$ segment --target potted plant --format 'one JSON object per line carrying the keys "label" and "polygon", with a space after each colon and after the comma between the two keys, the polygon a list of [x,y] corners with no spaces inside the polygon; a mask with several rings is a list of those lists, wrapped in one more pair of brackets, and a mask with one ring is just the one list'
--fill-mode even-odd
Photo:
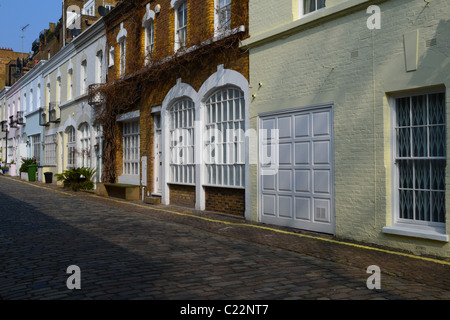
{"label": "potted plant", "polygon": [[94,189],[94,183],[92,180],[96,171],[96,170],[90,168],[83,167],[79,168],[65,170],[63,173],[54,175],[58,181],[62,181],[65,188],[72,189],[73,191],[77,191],[81,190],[86,191]]}
{"label": "potted plant", "polygon": [[5,174],[9,171],[9,168],[6,166],[2,166],[4,167],[1,167],[1,169],[4,175]]}

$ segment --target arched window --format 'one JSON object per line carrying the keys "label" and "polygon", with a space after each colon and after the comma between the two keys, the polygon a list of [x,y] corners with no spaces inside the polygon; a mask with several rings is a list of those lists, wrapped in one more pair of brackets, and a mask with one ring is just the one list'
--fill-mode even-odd
{"label": "arched window", "polygon": [[206,154],[204,158],[206,163],[206,184],[220,186],[244,187],[245,177],[245,105],[243,92],[235,88],[226,88],[215,91],[206,101],[205,116],[206,133],[205,140],[205,150]]}
{"label": "arched window", "polygon": [[74,168],[76,165],[76,132],[75,128],[72,126],[67,129],[67,139],[68,137],[67,144],[67,167],[70,168]]}
{"label": "arched window", "polygon": [[90,167],[91,165],[91,138],[89,125],[85,123],[86,124],[82,124],[79,130],[80,130],[81,137],[80,135],[81,148],[81,166],[86,167]]}
{"label": "arched window", "polygon": [[194,147],[194,124],[195,116],[194,103],[189,99],[184,99],[176,102],[169,111],[170,149],[170,181],[174,183],[180,183],[191,184],[195,183]]}

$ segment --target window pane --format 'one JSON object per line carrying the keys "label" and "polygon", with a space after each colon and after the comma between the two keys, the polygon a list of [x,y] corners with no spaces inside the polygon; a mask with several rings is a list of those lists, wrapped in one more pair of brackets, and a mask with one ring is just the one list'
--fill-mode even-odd
{"label": "window pane", "polygon": [[396,117],[397,121],[397,125],[398,127],[409,126],[410,124],[410,97],[406,98],[397,99]]}
{"label": "window pane", "polygon": [[427,156],[427,150],[428,146],[427,141],[427,128],[425,127],[413,127],[413,132],[412,130],[413,135],[412,140],[413,138],[413,156],[419,157],[423,157]]}
{"label": "window pane", "polygon": [[439,125],[441,126],[430,126],[429,129],[430,151],[430,156],[438,156],[445,157],[446,155],[446,143],[445,130],[445,126]]}
{"label": "window pane", "polygon": [[426,96],[414,96],[416,97],[412,97],[411,107],[412,125],[426,125],[427,123],[427,111],[426,100]]}
{"label": "window pane", "polygon": [[316,0],[304,0],[304,14],[312,12],[316,10]]}
{"label": "window pane", "polygon": [[444,94],[442,93],[440,94],[435,94],[429,95],[429,123],[432,124],[445,124],[445,103]]}

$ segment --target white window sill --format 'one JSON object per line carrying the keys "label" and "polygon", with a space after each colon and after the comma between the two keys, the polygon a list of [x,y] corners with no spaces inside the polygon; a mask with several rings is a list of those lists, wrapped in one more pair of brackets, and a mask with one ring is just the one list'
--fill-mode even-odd
{"label": "white window sill", "polygon": [[449,236],[443,231],[437,228],[430,227],[414,226],[407,226],[398,224],[400,225],[388,226],[383,227],[382,232],[386,234],[398,235],[403,236],[418,238],[434,240],[444,242],[449,242]]}

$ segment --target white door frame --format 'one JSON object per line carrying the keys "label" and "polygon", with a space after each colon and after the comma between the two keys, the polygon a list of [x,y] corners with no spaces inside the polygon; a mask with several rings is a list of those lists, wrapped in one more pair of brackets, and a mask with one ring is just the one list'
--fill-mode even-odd
{"label": "white door frame", "polygon": [[[154,154],[153,158],[154,162],[153,167],[153,194],[160,196],[162,192],[162,181],[161,177],[162,171],[162,150],[161,146],[162,140],[161,113],[154,113],[153,117],[160,117],[159,123],[159,127],[154,126],[153,150],[153,154]],[[154,123],[155,125],[155,120]]]}

